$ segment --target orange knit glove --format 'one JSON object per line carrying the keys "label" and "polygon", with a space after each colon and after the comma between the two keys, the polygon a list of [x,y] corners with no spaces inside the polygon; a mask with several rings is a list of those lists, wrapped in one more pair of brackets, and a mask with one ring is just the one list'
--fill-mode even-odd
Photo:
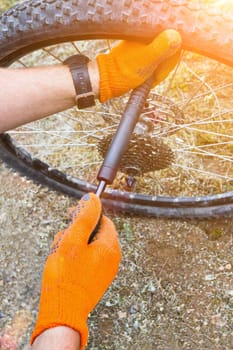
{"label": "orange knit glove", "polygon": [[111,50],[109,54],[100,54],[96,59],[98,64],[100,77],[100,101],[104,102],[110,98],[119,96],[140,85],[156,71],[155,76],[155,82],[154,86],[166,78],[170,71],[175,67],[179,60],[180,56],[181,36],[174,30],[166,30],[160,34],[149,44],[144,44],[139,42],[127,41],[123,41]]}
{"label": "orange knit glove", "polygon": [[[81,350],[85,347],[87,341],[88,333],[87,321],[88,315],[94,308],[109,286],[117,273],[121,255],[117,234],[114,226],[111,220],[102,215],[102,209],[100,200],[95,194],[87,194],[80,201],[74,212],[73,221],[69,227],[56,235],[52,244],[50,254],[46,262],[43,275],[41,295],[38,318],[31,339],[31,344],[44,330],[61,325],[67,326],[79,332],[81,336]],[[88,242],[93,231],[98,233],[90,244]]]}

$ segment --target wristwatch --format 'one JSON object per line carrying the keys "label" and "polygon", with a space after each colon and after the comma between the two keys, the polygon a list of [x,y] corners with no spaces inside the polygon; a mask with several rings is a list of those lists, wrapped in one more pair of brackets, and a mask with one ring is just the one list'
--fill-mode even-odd
{"label": "wristwatch", "polygon": [[87,65],[90,60],[86,56],[79,54],[70,57],[63,62],[63,64],[68,65],[71,73],[76,93],[76,97],[75,98],[78,108],[81,109],[89,107],[95,105],[95,97],[91,84]]}

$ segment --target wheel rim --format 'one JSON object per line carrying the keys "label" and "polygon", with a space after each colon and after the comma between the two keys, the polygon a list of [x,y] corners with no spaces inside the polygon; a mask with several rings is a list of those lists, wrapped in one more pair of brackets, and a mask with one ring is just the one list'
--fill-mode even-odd
{"label": "wheel rim", "polygon": [[[180,124],[168,117],[169,111],[164,111],[164,105],[160,109],[158,121],[158,113],[151,113],[150,109],[145,114],[150,119],[150,123],[156,123],[150,135],[154,138],[160,137],[172,150],[175,154],[175,163],[167,169],[145,174],[138,177],[134,193],[127,193],[128,189],[125,184],[125,176],[120,173],[113,186],[114,191],[109,190],[113,197],[126,201],[142,203],[149,203],[153,205],[188,206],[198,202],[200,206],[230,199],[233,186],[233,172],[231,151],[233,146],[232,110],[230,104],[230,97],[233,91],[233,76],[231,70],[227,67],[197,55],[185,52],[182,62],[176,70],[165,82],[156,88],[155,93],[163,96],[165,92],[168,99],[175,102],[175,106],[180,110],[184,110],[184,120]],[[120,117],[123,103],[127,97],[102,105],[98,104],[96,108],[83,112],[75,110],[66,111],[55,117],[27,125],[9,133],[17,142],[19,146],[25,148],[35,157],[69,175],[70,186],[77,181],[73,178],[77,173],[84,190],[95,189],[89,183],[95,184],[95,178],[102,160],[96,146],[96,142],[103,134],[114,133]],[[77,52],[77,48],[80,43],[61,44],[37,51],[20,58],[13,66],[24,66],[33,65],[36,57],[37,64],[51,64],[61,62],[68,56]],[[109,43],[104,42],[104,47],[100,41],[82,43],[79,49],[82,53],[95,55],[108,49]],[[215,72],[215,79],[210,73]],[[86,147],[85,156],[82,150]],[[205,72],[207,82],[203,76]],[[63,134],[61,143],[61,129]],[[56,127],[53,125],[56,118]],[[127,190],[125,194],[121,192]],[[158,106],[157,102],[153,104]]]}

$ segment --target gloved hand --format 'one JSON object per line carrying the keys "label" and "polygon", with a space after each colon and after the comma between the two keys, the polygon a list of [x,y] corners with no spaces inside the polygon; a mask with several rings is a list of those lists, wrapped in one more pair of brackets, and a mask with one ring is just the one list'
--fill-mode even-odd
{"label": "gloved hand", "polygon": [[[85,347],[88,335],[87,318],[113,280],[118,270],[121,254],[116,230],[111,220],[102,215],[102,209],[100,200],[95,194],[87,194],[82,198],[73,214],[73,220],[69,227],[56,235],[52,244],[50,254],[46,262],[43,275],[41,295],[38,318],[31,339],[31,345],[35,339],[39,335],[45,330],[49,328],[61,325],[69,326],[80,333],[81,337],[81,350]],[[90,244],[88,242],[93,231],[98,233]]]}
{"label": "gloved hand", "polygon": [[170,71],[175,67],[179,60],[180,56],[181,36],[174,30],[166,30],[157,36],[150,44],[146,44],[130,41],[123,41],[111,50],[109,54],[100,54],[96,59],[98,64],[100,77],[100,101],[104,102],[110,98],[119,96],[140,85],[156,71],[154,86],[166,78]]}

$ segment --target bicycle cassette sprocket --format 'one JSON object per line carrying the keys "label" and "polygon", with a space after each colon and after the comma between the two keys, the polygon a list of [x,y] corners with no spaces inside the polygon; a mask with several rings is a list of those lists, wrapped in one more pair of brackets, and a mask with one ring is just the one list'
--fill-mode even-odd
{"label": "bicycle cassette sprocket", "polygon": [[[137,134],[133,134],[126,152],[122,157],[119,170],[123,173],[129,176],[140,176],[146,173],[167,168],[173,163],[175,157],[173,152],[170,147],[161,140],[161,139],[149,136],[141,135]],[[97,147],[100,154],[104,158],[112,140],[114,134],[110,134],[100,140]]]}

